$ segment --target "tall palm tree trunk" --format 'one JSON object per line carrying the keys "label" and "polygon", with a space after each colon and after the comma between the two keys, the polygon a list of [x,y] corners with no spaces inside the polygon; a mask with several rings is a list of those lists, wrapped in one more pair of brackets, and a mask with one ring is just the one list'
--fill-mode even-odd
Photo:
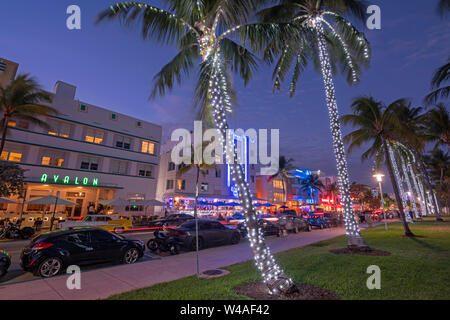
{"label": "tall palm tree trunk", "polygon": [[409,226],[406,220],[403,204],[402,198],[401,198],[398,186],[396,182],[397,181],[394,173],[393,162],[392,156],[389,150],[389,148],[386,141],[383,138],[383,146],[385,154],[386,161],[386,165],[388,169],[389,174],[392,184],[394,191],[395,197],[399,208],[400,218],[401,221],[405,231],[405,235],[409,237],[413,237],[414,235],[409,228]]}
{"label": "tall palm tree trunk", "polygon": [[404,177],[405,180],[408,188],[408,190],[410,193],[411,194],[410,201],[413,207],[413,211],[417,219],[420,219],[416,203],[416,199],[414,191],[412,187],[408,172],[405,163],[405,161],[402,157],[401,160],[401,164]]}
{"label": "tall palm tree trunk", "polygon": [[[423,209],[425,205],[423,198],[423,195],[420,189],[416,178],[413,171],[411,163],[409,161],[408,165],[407,165],[410,177],[412,179],[415,191],[419,199],[420,205],[422,209],[421,211],[425,210]],[[420,218],[422,218],[423,212],[419,212],[420,216]]]}
{"label": "tall palm tree trunk", "polygon": [[283,177],[282,178],[282,183],[283,189],[284,201],[285,205],[287,202],[287,189],[285,185],[285,181]]}
{"label": "tall palm tree trunk", "polygon": [[350,193],[348,172],[344,146],[339,120],[339,116],[332,74],[330,59],[327,49],[327,43],[325,38],[323,26],[320,22],[316,22],[315,27],[317,31],[317,39],[319,51],[319,55],[326,94],[326,100],[328,108],[335,155],[336,159],[340,190],[343,207],[345,226],[348,239],[348,244],[349,248],[369,248],[361,234],[360,230],[353,213]]}
{"label": "tall palm tree trunk", "polygon": [[[427,186],[431,193],[433,193],[433,189],[432,187],[431,180],[425,166],[422,156],[419,152],[416,152],[416,155],[419,162],[419,164],[423,173],[425,182]],[[444,220],[440,217],[439,210],[439,206],[434,197],[429,201],[433,209],[434,207],[434,212],[437,221],[442,221]]]}
{"label": "tall palm tree trunk", "polygon": [[6,140],[6,136],[8,127],[8,117],[5,115],[2,120],[2,127],[1,125],[2,130],[0,146],[0,156],[3,151],[5,144]]}
{"label": "tall palm tree trunk", "polygon": [[238,162],[238,158],[234,141],[230,145],[226,145],[228,125],[225,112],[228,101],[228,84],[225,75],[224,61],[219,52],[215,54],[212,58],[213,69],[209,86],[209,92],[213,116],[215,125],[220,135],[219,141],[225,148],[226,159],[231,168],[231,174],[238,189],[241,205],[245,213],[245,223],[247,230],[251,248],[254,254],[255,263],[271,293],[277,293],[281,292],[286,294],[298,291],[297,286],[279,267],[265,242],[263,230],[259,227],[255,209],[253,205],[251,192],[248,184],[245,180],[242,166]]}
{"label": "tall palm tree trunk", "polygon": [[198,211],[197,207],[199,191],[199,179],[200,169],[198,165],[197,167],[196,180],[195,190],[194,211],[196,239],[196,273],[198,278],[200,276],[199,259],[199,236],[198,231],[199,233],[198,222]]}

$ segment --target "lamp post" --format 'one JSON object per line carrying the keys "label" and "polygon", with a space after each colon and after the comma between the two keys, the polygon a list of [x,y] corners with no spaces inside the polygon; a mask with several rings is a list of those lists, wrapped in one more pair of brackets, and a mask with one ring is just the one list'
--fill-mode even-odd
{"label": "lamp post", "polygon": [[384,218],[385,228],[386,232],[388,230],[386,218],[385,208],[384,201],[383,193],[382,188],[382,179],[384,176],[384,175],[379,173],[372,176],[376,179],[379,184],[380,194],[381,195],[382,209]]}

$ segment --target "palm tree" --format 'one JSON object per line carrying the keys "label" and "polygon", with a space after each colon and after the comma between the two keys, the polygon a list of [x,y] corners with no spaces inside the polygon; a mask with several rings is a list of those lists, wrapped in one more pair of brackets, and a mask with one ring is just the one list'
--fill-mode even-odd
{"label": "palm tree", "polygon": [[278,172],[270,177],[271,180],[277,177],[281,177],[283,187],[284,201],[286,204],[287,200],[287,182],[292,176],[290,172],[291,171],[295,169],[295,166],[292,164],[295,160],[291,158],[287,160],[285,156],[280,156],[279,159],[279,163]]}
{"label": "palm tree", "polygon": [[[231,72],[236,72],[247,84],[257,67],[256,56],[246,47],[247,43],[255,52],[265,47],[268,41],[276,44],[281,35],[294,34],[296,28],[287,24],[249,23],[252,15],[266,1],[248,0],[231,1],[227,0],[165,0],[166,9],[144,3],[132,2],[122,2],[110,7],[99,15],[98,21],[105,19],[121,19],[127,26],[138,20],[144,39],[152,38],[163,44],[176,45],[179,53],[154,77],[154,87],[151,97],[162,96],[176,84],[181,84],[183,77],[190,74],[197,68],[199,76],[195,90],[195,105],[200,109],[199,113],[203,119],[213,123],[220,133],[219,141],[223,146],[226,139],[228,126],[226,114],[231,112],[235,96],[232,87]],[[245,212],[247,230],[250,237],[250,244],[253,251],[256,265],[263,276],[265,282],[272,293],[282,292],[287,293],[298,290],[292,280],[288,278],[275,261],[265,242],[263,233],[259,227],[255,209],[252,203],[252,197],[248,184],[244,179],[242,166],[238,164],[238,158],[233,146],[227,146],[225,152],[227,160],[230,164],[232,176],[238,188],[240,200]],[[240,39],[245,45],[238,44],[235,39]]]}
{"label": "palm tree", "polygon": [[27,74],[18,75],[18,76],[5,87],[0,87],[0,110],[3,115],[0,125],[1,132],[0,153],[1,154],[5,145],[8,128],[8,122],[12,119],[18,119],[27,121],[38,125],[46,129],[50,129],[49,125],[38,117],[43,116],[47,116],[50,114],[59,114],[56,109],[41,104],[43,101],[50,102],[50,98],[49,94],[41,90],[39,85],[34,78],[32,78]]}
{"label": "palm tree", "polygon": [[434,176],[438,177],[439,185],[438,193],[437,198],[442,202],[442,193],[444,186],[445,175],[450,167],[450,156],[448,152],[444,153],[441,149],[435,149],[427,159],[430,168]]}
{"label": "palm tree", "polygon": [[405,231],[405,236],[414,236],[410,229],[406,220],[403,203],[399,188],[400,182],[396,177],[394,170],[394,161],[390,146],[390,141],[394,140],[399,133],[405,137],[409,134],[404,131],[398,119],[393,111],[396,105],[405,103],[404,100],[398,100],[386,107],[380,102],[371,97],[359,97],[353,100],[352,107],[353,114],[341,116],[341,120],[344,125],[351,125],[357,129],[344,137],[344,141],[349,144],[348,151],[349,153],[367,143],[371,143],[370,148],[362,154],[361,158],[363,162],[370,158],[374,158],[382,154],[384,155],[385,163],[389,173],[400,213],[400,217]]}
{"label": "palm tree", "polygon": [[426,96],[425,101],[429,105],[437,102],[442,99],[448,99],[450,92],[450,86],[441,86],[450,79],[450,58],[446,65],[444,65],[436,70],[431,82],[431,89],[434,90],[430,94]]}
{"label": "palm tree", "polygon": [[[199,266],[199,249],[198,226],[198,216],[197,207],[199,192],[199,177],[201,172],[204,177],[208,172],[208,170],[216,169],[216,165],[212,164],[208,164],[202,159],[201,163],[195,163],[195,152],[194,148],[191,148],[191,154],[189,158],[183,160],[183,166],[180,166],[177,172],[177,176],[180,177],[194,168],[196,171],[195,189],[194,208],[194,213],[196,233],[196,265],[197,277],[201,276],[200,275]],[[197,154],[201,154],[203,158],[204,151],[208,144],[206,143],[200,146]]]}
{"label": "palm tree", "polygon": [[[433,190],[428,172],[425,165],[423,153],[425,152],[426,146],[426,142],[435,139],[426,131],[437,131],[435,126],[434,128],[431,123],[427,124],[428,115],[423,113],[423,108],[419,107],[412,107],[411,101],[403,100],[405,102],[394,105],[393,111],[399,120],[404,132],[408,133],[407,135],[399,138],[407,145],[402,149],[412,152],[414,156],[413,158],[417,161],[424,178],[424,180],[429,190]],[[439,205],[432,196],[432,205],[434,209],[437,221],[442,221],[442,220],[439,214]],[[424,210],[428,210],[427,206],[424,206]]]}
{"label": "palm tree", "polygon": [[427,112],[423,119],[424,126],[425,132],[425,137],[431,142],[435,142],[435,149],[441,146],[447,146],[447,148],[450,148],[450,119],[449,114],[446,108],[443,104],[439,104],[432,109]]}
{"label": "palm tree", "polygon": [[284,48],[279,48],[275,45],[269,45],[267,50],[270,54],[265,59],[271,61],[274,52],[280,54],[273,76],[274,80],[274,90],[280,89],[281,83],[293,67],[294,72],[289,88],[291,96],[294,95],[299,77],[305,69],[309,60],[313,60],[316,67],[320,68],[324,83],[332,136],[343,206],[349,248],[368,248],[353,214],[349,188],[349,181],[347,163],[339,119],[339,115],[333,78],[333,72],[339,67],[346,77],[348,82],[355,83],[359,81],[359,76],[363,67],[367,67],[370,60],[370,51],[369,44],[363,33],[359,32],[345,17],[351,17],[361,22],[365,21],[366,13],[365,2],[360,0],[282,0],[281,4],[261,11],[259,15],[263,21],[291,22],[301,27],[301,35],[292,39],[288,39]]}
{"label": "palm tree", "polygon": [[314,197],[314,191],[318,191],[323,190],[324,186],[318,175],[314,174],[312,174],[307,177],[301,180],[300,183],[300,189],[304,192],[310,193],[309,194],[311,199],[315,198]]}

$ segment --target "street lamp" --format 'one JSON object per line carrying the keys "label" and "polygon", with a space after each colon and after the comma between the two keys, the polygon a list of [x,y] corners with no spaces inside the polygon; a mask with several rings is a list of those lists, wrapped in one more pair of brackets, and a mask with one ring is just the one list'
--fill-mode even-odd
{"label": "street lamp", "polygon": [[378,174],[374,174],[373,177],[376,178],[376,179],[379,184],[380,194],[381,196],[382,208],[384,219],[385,225],[385,229],[387,232],[388,228],[387,225],[385,209],[383,193],[382,188],[382,180],[384,176],[383,174],[379,173]]}

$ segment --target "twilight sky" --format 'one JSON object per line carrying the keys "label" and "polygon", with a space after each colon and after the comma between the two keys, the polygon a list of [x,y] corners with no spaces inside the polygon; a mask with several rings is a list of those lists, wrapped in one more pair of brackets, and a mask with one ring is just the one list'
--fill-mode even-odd
{"label": "twilight sky", "polygon": [[[137,29],[127,29],[116,23],[106,22],[99,25],[94,24],[96,15],[115,2],[110,0],[15,0],[2,2],[2,17],[0,21],[0,57],[20,63],[19,73],[30,73],[38,78],[44,89],[51,90],[58,79],[77,86],[77,99],[162,125],[165,138],[177,127],[192,128],[195,114],[192,108],[192,78],[163,98],[151,102],[148,98],[153,76],[176,52],[173,48],[160,46],[154,42],[143,41]],[[341,114],[349,113],[352,99],[359,95],[371,95],[387,103],[403,97],[412,98],[415,105],[420,105],[423,98],[428,92],[431,77],[434,70],[444,64],[450,53],[450,23],[439,18],[435,12],[437,0],[372,0],[368,3],[380,5],[382,12],[382,30],[364,30],[372,46],[372,67],[363,75],[361,84],[350,88],[339,75],[336,79],[337,98]],[[230,120],[232,128],[280,128],[281,154],[294,158],[298,166],[315,170],[319,169],[330,175],[336,174],[322,80],[320,75],[310,68],[300,80],[296,96],[290,100],[285,90],[275,96],[272,92],[271,67],[261,65],[253,80],[246,88],[236,79],[239,103]],[[359,151],[349,156],[350,180],[374,185],[369,163],[361,163]],[[82,29],[71,31],[66,28],[66,8],[73,4],[79,5],[82,11]],[[159,4],[155,0],[146,3]],[[350,129],[344,128],[344,133]]]}

